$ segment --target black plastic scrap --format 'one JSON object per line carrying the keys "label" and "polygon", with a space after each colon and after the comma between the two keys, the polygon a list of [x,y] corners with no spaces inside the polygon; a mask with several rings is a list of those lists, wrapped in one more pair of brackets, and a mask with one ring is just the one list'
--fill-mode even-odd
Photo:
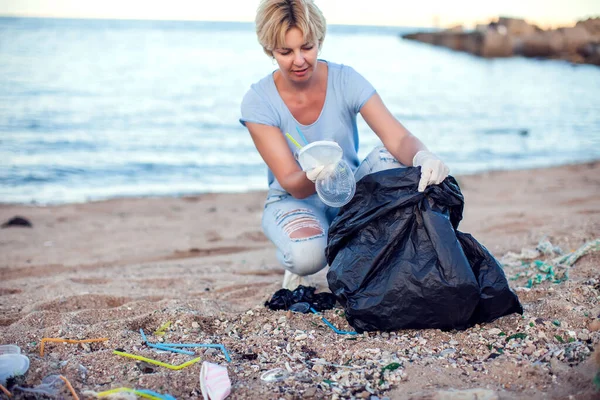
{"label": "black plastic scrap", "polygon": [[347,320],[358,331],[387,331],[412,328],[464,329],[477,323],[488,322],[508,314],[523,312],[517,296],[510,288],[501,266],[488,251],[471,236],[457,230],[463,212],[464,200],[456,180],[451,176],[439,185],[430,185],[423,193],[417,191],[421,168],[410,167],[387,170],[368,175],[357,182],[356,193],[352,201],[342,208],[330,227],[326,252],[330,268],[327,278],[330,290],[344,307]]}
{"label": "black plastic scrap", "polygon": [[[299,285],[293,292],[288,289],[281,289],[274,293],[270,301],[266,301],[264,305],[273,310],[287,310],[297,303],[308,303],[313,308],[318,311],[333,309],[336,302],[335,296],[331,293],[324,292],[315,294],[316,288]],[[295,307],[295,311],[306,309],[305,313],[309,311],[310,308],[302,307]]]}

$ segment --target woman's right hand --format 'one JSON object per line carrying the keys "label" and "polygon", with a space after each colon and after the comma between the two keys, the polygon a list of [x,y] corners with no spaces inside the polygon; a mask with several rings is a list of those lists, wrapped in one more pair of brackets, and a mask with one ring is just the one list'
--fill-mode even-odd
{"label": "woman's right hand", "polygon": [[318,166],[307,171],[306,170],[306,175],[308,179],[314,183],[319,179],[325,179],[334,171],[335,165],[331,164],[325,165]]}

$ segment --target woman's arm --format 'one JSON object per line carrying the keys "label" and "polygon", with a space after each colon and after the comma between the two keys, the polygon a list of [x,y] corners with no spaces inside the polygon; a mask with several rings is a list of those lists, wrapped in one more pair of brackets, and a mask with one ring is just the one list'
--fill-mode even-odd
{"label": "woman's arm", "polygon": [[421,166],[421,177],[418,186],[418,191],[423,192],[428,185],[441,183],[449,174],[449,169],[439,158],[427,150],[425,146],[418,138],[414,136],[394,117],[384,104],[379,95],[376,92],[361,108],[360,113],[371,128],[379,137],[388,151],[399,161],[406,166]]}
{"label": "woman's arm", "polygon": [[305,198],[315,193],[315,185],[307,177],[306,173],[300,169],[280,129],[275,127],[261,124],[246,122],[245,124],[259,153],[278,181],[284,189],[294,197],[300,199]]}
{"label": "woman's arm", "polygon": [[369,126],[379,137],[386,148],[398,161],[407,166],[412,166],[414,157],[417,152],[423,150],[427,150],[426,146],[416,137],[411,134],[391,113],[384,104],[380,96],[376,92],[363,106],[360,111],[361,114]]}

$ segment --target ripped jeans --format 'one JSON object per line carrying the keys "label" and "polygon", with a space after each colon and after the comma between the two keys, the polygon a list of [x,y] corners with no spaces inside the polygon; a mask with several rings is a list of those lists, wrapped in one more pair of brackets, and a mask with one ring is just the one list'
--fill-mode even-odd
{"label": "ripped jeans", "polygon": [[[304,199],[297,199],[286,192],[271,189],[268,194],[262,220],[262,227],[265,234],[277,248],[277,258],[284,268],[297,275],[305,276],[316,273],[327,265],[325,254],[329,226],[340,209],[327,206],[321,201],[316,193]],[[383,146],[379,146],[369,153],[354,173],[356,182],[366,175],[388,169],[404,167],[401,163],[394,158]]]}

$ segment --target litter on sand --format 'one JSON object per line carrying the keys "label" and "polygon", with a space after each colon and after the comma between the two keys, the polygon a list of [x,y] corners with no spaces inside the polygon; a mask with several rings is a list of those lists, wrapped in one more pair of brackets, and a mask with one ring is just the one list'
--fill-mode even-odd
{"label": "litter on sand", "polygon": [[140,333],[144,342],[147,346],[155,348],[160,350],[171,351],[171,352],[184,354],[191,355],[195,355],[195,353],[190,351],[184,350],[182,350],[161,344],[157,344],[149,342],[142,328],[140,328]]}
{"label": "litter on sand", "polygon": [[134,389],[125,387],[117,388],[101,392],[85,391],[83,395],[90,396],[94,396],[98,398],[102,398],[112,396],[118,394],[130,393],[136,396],[149,399],[156,400],[175,400],[175,398],[168,394],[162,394],[146,389]]}
{"label": "litter on sand", "polygon": [[189,366],[201,360],[200,357],[190,360],[179,365],[175,365],[167,363],[137,355],[118,350],[114,350],[113,353],[114,354],[134,359],[163,367],[174,370],[180,370]]}
{"label": "litter on sand", "polygon": [[[322,321],[328,326],[336,333],[338,334],[351,335],[357,335],[357,332],[351,331],[346,331],[340,330],[334,326],[331,322],[328,321],[325,317],[321,316]],[[315,314],[320,315],[320,313],[313,308],[309,309]]]}
{"label": "litter on sand", "polygon": [[228,373],[227,368],[223,366],[205,361],[203,362],[199,377],[201,390],[204,400],[223,400],[231,393],[231,382]]}
{"label": "litter on sand", "polygon": [[[528,278],[525,287],[529,288],[547,281],[557,284],[565,281],[569,279],[569,269],[583,256],[589,253],[600,250],[600,239],[596,239],[588,242],[581,246],[576,250],[568,254],[564,254],[560,247],[552,245],[548,240],[542,239],[536,247],[536,249],[523,249],[520,254],[509,252],[501,259],[503,266],[516,268],[519,271],[509,279],[513,281],[523,278]],[[539,260],[543,255],[548,256],[557,256],[549,260]]]}

